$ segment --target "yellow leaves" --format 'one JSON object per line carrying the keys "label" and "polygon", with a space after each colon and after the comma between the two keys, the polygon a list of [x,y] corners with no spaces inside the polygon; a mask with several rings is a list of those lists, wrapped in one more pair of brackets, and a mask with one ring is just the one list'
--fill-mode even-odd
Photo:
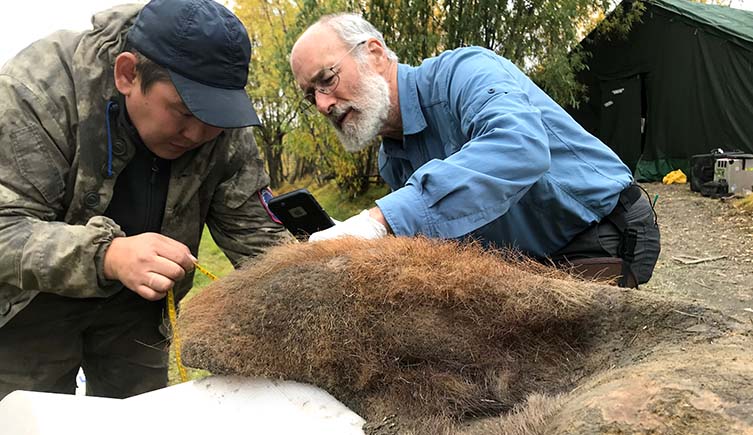
{"label": "yellow leaves", "polygon": [[236,0],[234,11],[245,25],[252,43],[253,50],[250,71],[250,81],[253,85],[249,91],[250,95],[255,99],[262,98],[276,100],[281,99],[292,84],[287,82],[292,80],[288,71],[287,55],[292,44],[288,35],[290,28],[289,22],[294,20],[297,12],[293,3],[289,1],[273,0]]}

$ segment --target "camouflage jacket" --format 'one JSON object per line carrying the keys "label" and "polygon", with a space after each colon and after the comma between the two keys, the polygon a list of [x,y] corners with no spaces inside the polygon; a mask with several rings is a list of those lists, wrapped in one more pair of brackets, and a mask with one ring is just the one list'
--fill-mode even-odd
{"label": "camouflage jacket", "polygon": [[[103,215],[112,197],[116,178],[134,155],[135,146],[117,125],[112,125],[112,176],[107,173],[108,152],[105,119],[107,101],[117,95],[113,77],[114,58],[123,50],[126,34],[141,6],[127,4],[93,16],[93,30],[81,33],[61,31],[31,45],[5,64],[0,72],[0,252],[0,327],[21,310],[41,291],[77,298],[110,296],[121,290],[122,283],[105,280],[103,273],[104,253],[112,239],[123,234],[118,225]],[[235,265],[288,235],[283,228],[271,220],[260,201],[259,191],[269,183],[251,129],[226,130],[217,138],[173,161],[161,233],[184,243],[196,255],[205,222],[218,245]],[[193,275],[175,285],[179,298],[191,287]]]}

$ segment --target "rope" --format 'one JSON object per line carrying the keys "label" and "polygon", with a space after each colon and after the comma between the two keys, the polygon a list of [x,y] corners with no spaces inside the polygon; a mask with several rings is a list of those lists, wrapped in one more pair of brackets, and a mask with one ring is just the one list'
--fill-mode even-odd
{"label": "rope", "polygon": [[[176,305],[173,288],[169,288],[167,295],[167,303],[168,313],[172,334],[172,341],[175,357],[176,365],[178,369],[181,381],[185,383],[188,379],[187,372],[182,362],[181,355],[181,340],[178,332],[177,321],[177,314]],[[211,280],[214,281],[218,279],[218,277],[210,272],[202,266],[194,262],[195,268],[205,275]]]}

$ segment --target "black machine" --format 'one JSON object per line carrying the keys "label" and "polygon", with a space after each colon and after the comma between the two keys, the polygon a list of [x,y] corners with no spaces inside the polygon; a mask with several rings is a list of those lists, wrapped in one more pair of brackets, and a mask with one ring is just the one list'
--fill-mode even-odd
{"label": "black machine", "polygon": [[[714,181],[714,173],[716,164],[716,160],[724,158],[732,158],[748,156],[750,155],[738,150],[732,151],[725,151],[721,149],[716,149],[707,154],[700,154],[691,156],[690,161],[691,172],[690,175],[691,190],[697,192],[702,192],[704,184]],[[718,185],[713,188],[718,188]]]}
{"label": "black machine", "polygon": [[268,203],[269,208],[288,230],[297,237],[307,237],[312,233],[332,227],[334,223],[323,208],[319,204],[311,193],[306,189],[300,189],[272,198]]}

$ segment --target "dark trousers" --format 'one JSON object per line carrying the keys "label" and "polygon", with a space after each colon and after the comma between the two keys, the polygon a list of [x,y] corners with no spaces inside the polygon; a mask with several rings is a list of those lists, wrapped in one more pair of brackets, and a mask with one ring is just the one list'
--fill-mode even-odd
{"label": "dark trousers", "polygon": [[[625,214],[625,218],[629,228],[634,229],[636,233],[636,242],[634,252],[634,258],[631,264],[631,268],[639,284],[648,282],[651,277],[660,252],[660,234],[654,211],[645,195],[641,195],[638,200],[629,207]],[[617,257],[622,235],[618,228],[607,218],[591,226],[579,234],[566,246],[551,256],[552,261],[559,263],[587,258],[610,257]]]}
{"label": "dark trousers", "polygon": [[167,382],[168,342],[160,331],[164,301],[149,302],[127,289],[109,298],[94,298],[80,299],[64,297],[48,293],[41,293],[24,309],[0,329],[0,399],[16,389],[74,394],[76,385],[75,380],[79,367],[83,367],[87,380],[87,395],[118,398],[123,398],[164,387]]}

